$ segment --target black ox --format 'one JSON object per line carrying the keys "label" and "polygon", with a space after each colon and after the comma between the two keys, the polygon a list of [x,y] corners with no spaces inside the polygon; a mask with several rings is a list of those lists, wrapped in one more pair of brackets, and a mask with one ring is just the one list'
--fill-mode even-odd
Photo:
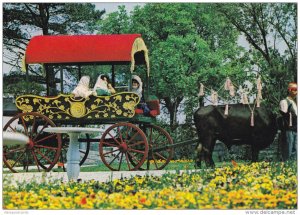
{"label": "black ox", "polygon": [[252,153],[252,161],[257,161],[259,151],[269,146],[273,141],[277,131],[276,120],[276,116],[269,111],[264,107],[254,108],[254,126],[251,126],[251,112],[248,105],[238,104],[233,104],[229,106],[229,113],[226,117],[224,113],[225,106],[212,106],[200,107],[194,114],[194,119],[197,130],[199,141],[197,148],[196,163],[196,167],[201,167],[201,160],[205,161],[207,167],[214,167],[214,163],[212,156],[216,140],[222,141],[229,149],[233,145],[239,145],[246,144],[251,145]]}

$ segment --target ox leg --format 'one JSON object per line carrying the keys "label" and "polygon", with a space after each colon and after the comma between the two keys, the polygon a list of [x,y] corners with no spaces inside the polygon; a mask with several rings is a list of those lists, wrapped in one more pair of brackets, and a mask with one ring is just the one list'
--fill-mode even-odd
{"label": "ox leg", "polygon": [[204,141],[203,140],[204,146],[208,146],[207,147],[203,147],[204,157],[206,165],[206,167],[214,168],[215,166],[215,164],[212,158],[212,156],[216,140],[213,136],[214,135],[207,135]]}
{"label": "ox leg", "polygon": [[216,139],[215,139],[213,135],[209,135],[209,134],[200,140],[199,139],[199,143],[196,149],[195,166],[195,168],[201,168],[201,161],[204,160],[206,165],[206,167],[214,168],[215,166],[214,162],[212,158],[212,155]]}
{"label": "ox leg", "polygon": [[212,158],[212,151],[208,151],[210,152],[206,152],[206,157],[205,155],[206,160],[205,158],[206,166],[208,167],[215,168],[215,164]]}
{"label": "ox leg", "polygon": [[195,168],[201,168],[201,162],[203,159],[204,154],[203,151],[203,145],[201,143],[200,141],[196,148],[195,161]]}

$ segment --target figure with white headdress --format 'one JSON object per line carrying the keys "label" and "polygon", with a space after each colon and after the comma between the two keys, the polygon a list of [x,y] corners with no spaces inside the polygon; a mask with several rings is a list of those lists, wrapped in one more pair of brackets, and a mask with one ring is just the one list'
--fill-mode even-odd
{"label": "figure with white headdress", "polygon": [[133,75],[132,78],[132,92],[136,93],[140,98],[140,102],[137,106],[136,113],[139,114],[143,113],[143,115],[148,116],[150,113],[150,109],[145,101],[143,94],[143,83],[140,77],[136,75]]}
{"label": "figure with white headdress", "polygon": [[96,82],[94,87],[93,90],[96,94],[98,96],[108,96],[113,94],[117,92],[115,90],[112,86],[109,81],[109,79],[107,75],[99,75]]}
{"label": "figure with white headdress", "polygon": [[90,77],[88,76],[83,76],[80,80],[78,84],[74,90],[73,89],[72,94],[76,97],[88,98],[89,96],[93,94],[93,91],[89,89]]}

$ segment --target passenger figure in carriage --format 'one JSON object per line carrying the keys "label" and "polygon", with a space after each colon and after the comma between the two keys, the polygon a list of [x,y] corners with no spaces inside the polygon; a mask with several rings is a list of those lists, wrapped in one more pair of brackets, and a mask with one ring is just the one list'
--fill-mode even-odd
{"label": "passenger figure in carriage", "polygon": [[136,93],[140,98],[140,102],[137,106],[137,109],[135,110],[136,114],[144,114],[145,116],[149,116],[150,112],[150,109],[146,103],[144,98],[143,91],[143,83],[140,77],[136,75],[133,75],[132,78],[132,92]]}
{"label": "passenger figure in carriage", "polygon": [[95,95],[92,90],[89,89],[90,77],[88,76],[83,76],[80,80],[78,84],[74,90],[73,89],[72,94],[75,96],[73,97],[77,97],[88,98],[91,94]]}
{"label": "passenger figure in carriage", "polygon": [[110,83],[109,79],[107,75],[99,75],[97,80],[93,89],[94,93],[98,96],[109,96],[116,93],[115,89],[114,89]]}

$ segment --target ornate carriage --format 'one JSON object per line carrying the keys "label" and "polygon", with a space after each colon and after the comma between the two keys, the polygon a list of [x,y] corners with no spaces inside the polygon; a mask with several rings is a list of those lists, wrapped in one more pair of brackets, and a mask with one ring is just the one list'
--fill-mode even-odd
{"label": "ornate carriage", "polygon": [[[173,148],[160,146],[173,144],[172,138],[165,130],[154,124],[156,116],[160,114],[159,103],[158,99],[149,94],[149,80],[150,76],[148,50],[140,34],[126,34],[124,35],[91,35],[69,36],[37,36],[32,38],[27,47],[25,56],[24,65],[27,75],[31,64],[41,64],[45,74],[46,84],[46,96],[34,95],[23,95],[16,98],[15,103],[19,112],[8,121],[4,127],[3,131],[23,133],[30,138],[26,145],[3,146],[3,159],[5,166],[13,172],[26,171],[49,171],[58,163],[64,167],[68,138],[60,134],[47,133],[43,130],[48,127],[67,126],[94,127],[99,128],[99,134],[93,136],[86,134],[79,140],[82,144],[80,149],[81,155],[80,166],[84,163],[89,154],[91,143],[97,143],[99,147],[99,154],[102,161],[109,169],[114,170],[161,169],[168,164],[173,155]],[[145,100],[154,112],[150,117],[142,114],[136,114],[135,109],[140,101],[139,95],[131,92],[131,81],[129,82],[128,91],[119,92],[111,96],[91,96],[87,98],[77,98],[70,94],[64,94],[64,75],[61,69],[60,77],[61,94],[53,95],[51,88],[49,67],[61,66],[59,65],[68,65],[77,66],[79,79],[81,75],[81,68],[86,65],[111,65],[112,84],[115,85],[116,77],[115,65],[130,65],[130,80],[136,66],[146,67],[146,75]],[[162,150],[157,150],[158,146]]]}

